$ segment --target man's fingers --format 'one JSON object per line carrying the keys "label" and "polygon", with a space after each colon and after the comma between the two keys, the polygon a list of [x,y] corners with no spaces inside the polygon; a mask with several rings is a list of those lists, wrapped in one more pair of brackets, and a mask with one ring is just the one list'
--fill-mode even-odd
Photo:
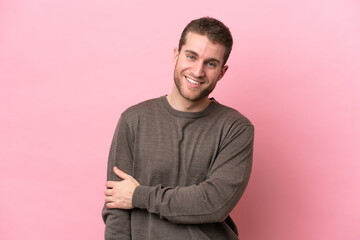
{"label": "man's fingers", "polygon": [[107,189],[104,191],[104,195],[107,196],[112,196],[112,189]]}
{"label": "man's fingers", "polygon": [[107,188],[113,188],[115,186],[116,182],[114,181],[107,181],[105,185],[106,185]]}
{"label": "man's fingers", "polygon": [[105,202],[110,203],[110,202],[114,202],[114,198],[110,196],[106,196],[105,198]]}
{"label": "man's fingers", "polygon": [[108,203],[106,205],[107,208],[114,208],[117,206],[112,202]]}
{"label": "man's fingers", "polygon": [[119,178],[126,180],[124,179],[129,179],[130,175],[126,174],[126,173],[119,169],[115,166],[113,169],[114,173],[119,177],[121,177]]}

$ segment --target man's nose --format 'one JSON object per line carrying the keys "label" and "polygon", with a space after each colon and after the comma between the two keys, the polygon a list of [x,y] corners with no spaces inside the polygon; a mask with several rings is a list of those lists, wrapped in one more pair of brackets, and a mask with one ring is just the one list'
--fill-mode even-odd
{"label": "man's nose", "polygon": [[192,69],[192,74],[193,72],[194,77],[198,77],[199,78],[203,77],[205,73],[204,70],[204,65],[201,61],[197,61],[199,62],[196,62]]}

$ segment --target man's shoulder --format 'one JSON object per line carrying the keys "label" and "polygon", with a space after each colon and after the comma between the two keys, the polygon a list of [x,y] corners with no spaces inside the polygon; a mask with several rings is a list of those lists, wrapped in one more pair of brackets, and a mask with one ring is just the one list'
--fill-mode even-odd
{"label": "man's shoulder", "polygon": [[158,97],[156,98],[155,98],[143,101],[127,108],[122,114],[123,117],[133,117],[145,114],[145,113],[155,111],[153,110],[158,109],[161,103],[161,98],[163,97]]}
{"label": "man's shoulder", "polygon": [[251,121],[244,115],[236,109],[222,104],[218,102],[216,102],[216,113],[217,117],[226,121],[227,122],[235,122],[239,123],[243,125],[252,125]]}

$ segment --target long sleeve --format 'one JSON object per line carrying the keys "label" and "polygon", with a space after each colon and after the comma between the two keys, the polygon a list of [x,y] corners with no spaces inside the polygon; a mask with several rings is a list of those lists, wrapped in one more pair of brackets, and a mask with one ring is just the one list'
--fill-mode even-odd
{"label": "long sleeve", "polygon": [[[115,175],[113,171],[113,167],[116,166],[126,172],[131,174],[131,169],[132,149],[131,138],[126,124],[121,117],[116,129],[112,142],[109,155],[107,173],[107,181],[121,181],[121,179]],[[102,211],[102,215],[105,225],[106,223],[105,234],[105,240],[111,240],[120,239],[122,240],[131,239],[130,214],[132,213],[128,210],[116,209],[108,209],[105,204]]]}
{"label": "long sleeve", "polygon": [[142,209],[146,209],[148,212],[156,214],[174,223],[183,224],[191,224],[212,223],[224,221],[231,211],[235,206],[244,192],[249,179],[252,165],[253,142],[254,136],[254,127],[250,124],[244,125],[242,122],[238,122],[233,125],[231,130],[219,147],[216,157],[209,169],[205,180],[198,184],[188,186],[164,187],[162,185],[150,186],[140,186],[136,188],[133,198],[133,206]]}

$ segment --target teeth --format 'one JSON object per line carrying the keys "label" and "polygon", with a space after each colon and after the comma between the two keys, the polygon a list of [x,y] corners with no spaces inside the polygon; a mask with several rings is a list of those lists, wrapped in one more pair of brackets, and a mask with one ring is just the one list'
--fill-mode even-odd
{"label": "teeth", "polygon": [[198,82],[187,77],[186,78],[191,84],[195,84],[200,85],[200,82]]}

